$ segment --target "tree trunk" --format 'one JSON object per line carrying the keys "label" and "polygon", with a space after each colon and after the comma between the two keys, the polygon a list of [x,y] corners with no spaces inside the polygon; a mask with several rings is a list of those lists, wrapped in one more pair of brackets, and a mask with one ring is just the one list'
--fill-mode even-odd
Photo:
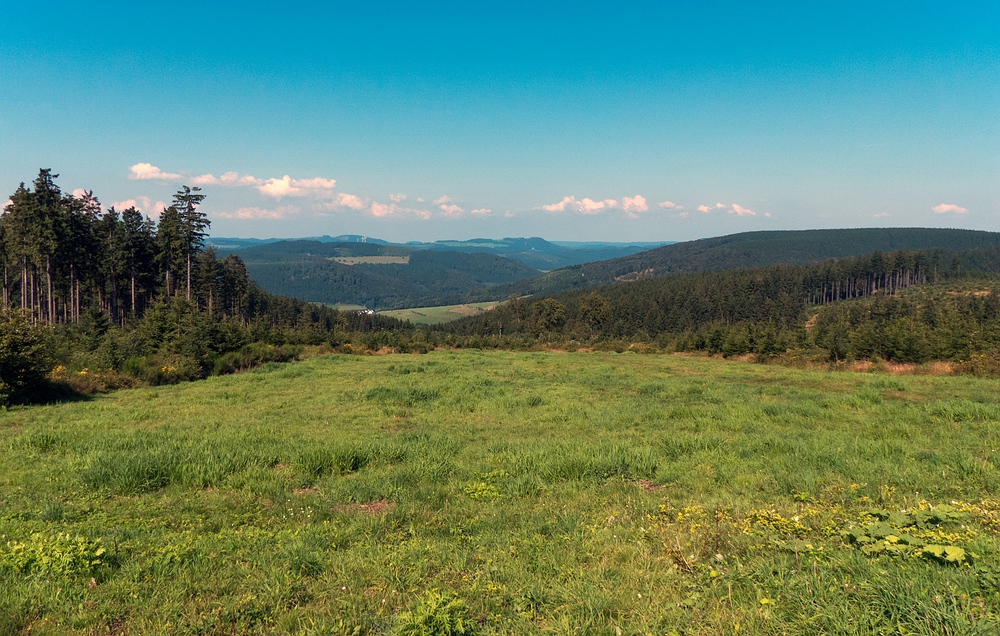
{"label": "tree trunk", "polygon": [[51,261],[50,256],[46,254],[46,267],[47,289],[47,318],[50,323],[55,323],[55,308],[52,290]]}

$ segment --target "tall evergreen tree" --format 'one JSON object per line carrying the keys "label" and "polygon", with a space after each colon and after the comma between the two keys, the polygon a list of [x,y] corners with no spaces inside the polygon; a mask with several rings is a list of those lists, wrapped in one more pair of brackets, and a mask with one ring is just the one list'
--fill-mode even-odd
{"label": "tall evergreen tree", "polygon": [[187,283],[186,288],[186,300],[191,302],[192,276],[192,259],[203,247],[210,221],[204,213],[198,209],[205,197],[201,192],[199,187],[182,186],[181,190],[174,194],[173,205],[178,211],[179,232],[182,239],[182,251],[185,262]]}

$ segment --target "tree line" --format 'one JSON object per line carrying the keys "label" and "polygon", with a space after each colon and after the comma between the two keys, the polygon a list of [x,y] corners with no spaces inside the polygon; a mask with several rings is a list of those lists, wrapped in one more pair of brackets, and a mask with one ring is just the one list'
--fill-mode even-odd
{"label": "tree line", "polygon": [[[996,294],[985,288],[971,295],[950,290],[961,281],[977,281],[989,288],[1000,269],[1000,248],[988,247],[970,250],[907,250],[840,259],[809,265],[789,265],[694,274],[671,275],[534,299],[514,297],[490,312],[437,327],[444,332],[467,337],[589,342],[653,342],[674,350],[698,350],[731,355],[749,353],[768,357],[792,350],[823,349],[831,360],[876,357],[904,362],[924,362],[932,359],[959,360],[1000,347]],[[937,292],[918,295],[909,292],[929,286]]]}
{"label": "tree line", "polygon": [[16,308],[26,310],[34,321],[52,324],[78,323],[86,310],[93,307],[107,312],[115,324],[122,326],[130,319],[140,318],[155,300],[181,297],[213,315],[250,319],[250,283],[244,264],[235,256],[218,259],[204,245],[210,222],[199,206],[205,197],[197,188],[181,187],[155,223],[135,208],[104,210],[91,190],[78,197],[61,192],[50,169],[42,169],[30,188],[21,183],[0,215],[0,262],[3,268],[3,309]]}
{"label": "tree line", "polygon": [[0,266],[3,270],[0,303],[0,405],[43,398],[53,367],[81,386],[94,383],[173,382],[237,370],[267,361],[287,359],[303,345],[348,343],[363,333],[409,329],[405,323],[382,316],[341,312],[335,309],[265,292],[251,279],[242,260],[234,255],[219,258],[204,244],[210,222],[200,208],[205,196],[197,188],[181,187],[155,222],[134,208],[104,210],[91,190],[75,197],[61,191],[51,170],[42,169],[29,188],[22,182],[0,214]]}

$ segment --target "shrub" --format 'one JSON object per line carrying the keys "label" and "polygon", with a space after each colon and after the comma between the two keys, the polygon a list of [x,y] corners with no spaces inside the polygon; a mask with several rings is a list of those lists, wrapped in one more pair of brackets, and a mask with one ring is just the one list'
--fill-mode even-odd
{"label": "shrub", "polygon": [[0,312],[0,406],[28,401],[39,394],[46,385],[46,375],[52,364],[51,347],[45,330],[30,323],[25,314],[19,311],[6,310]]}

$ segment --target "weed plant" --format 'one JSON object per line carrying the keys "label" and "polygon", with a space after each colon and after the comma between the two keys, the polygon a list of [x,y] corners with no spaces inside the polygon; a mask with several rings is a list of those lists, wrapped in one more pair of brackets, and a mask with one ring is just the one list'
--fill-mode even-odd
{"label": "weed plant", "polygon": [[971,377],[899,376],[811,371],[682,356],[591,353],[440,351],[426,355],[326,356],[183,385],[128,390],[63,405],[13,409],[0,415],[0,634],[1000,634],[1000,469],[1000,398],[995,380]]}

